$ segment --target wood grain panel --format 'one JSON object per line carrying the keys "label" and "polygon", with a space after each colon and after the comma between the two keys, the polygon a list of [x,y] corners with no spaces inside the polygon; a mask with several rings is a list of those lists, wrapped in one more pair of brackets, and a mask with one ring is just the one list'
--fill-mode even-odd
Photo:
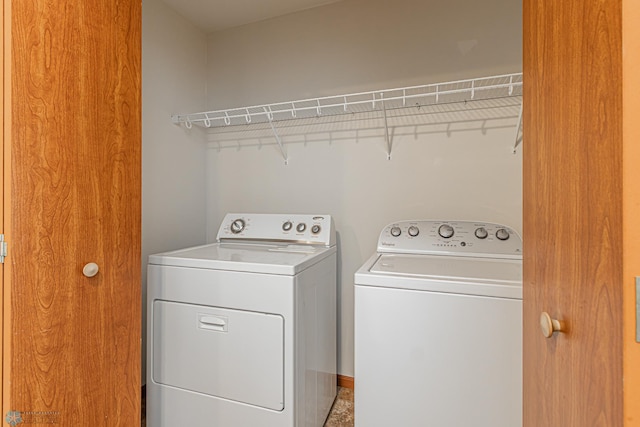
{"label": "wood grain panel", "polygon": [[[3,61],[3,65],[0,68],[1,83],[0,90],[2,102],[0,106],[2,120],[2,137],[1,135],[2,146],[0,150],[0,164],[2,168],[0,175],[0,188],[2,188],[2,197],[0,197],[0,232],[6,235],[8,230],[5,221],[5,207],[11,192],[5,192],[5,178],[8,171],[6,167],[8,158],[6,154],[6,149],[10,146],[4,142],[10,140],[10,132],[11,126],[8,125],[10,118],[9,109],[10,103],[10,92],[5,89],[9,83],[10,69],[9,65],[11,61]],[[6,298],[9,294],[9,288],[4,285],[9,282],[4,278],[7,271],[3,263],[0,267],[0,330],[3,337],[8,336],[9,328],[8,330],[9,323],[5,321],[10,311],[6,309],[10,300]],[[2,19],[0,19],[0,34],[2,38],[0,45],[1,58],[5,58],[6,47],[10,39],[10,24],[6,17],[11,9],[2,1]],[[9,372],[5,357],[0,365],[0,378],[5,378]],[[6,385],[4,381],[0,389],[0,401],[3,408],[7,394],[5,391]],[[0,350],[3,354],[8,347],[4,339],[0,339]],[[2,410],[0,417],[5,413]]]}
{"label": "wood grain panel", "polygon": [[[12,1],[12,77],[11,198],[11,233],[13,237],[11,258],[11,380],[9,410],[55,412],[59,426],[134,426],[140,423],[140,330],[141,326],[140,247],[140,136],[141,2],[99,0],[88,2]],[[92,279],[82,276],[82,266],[90,261],[100,264],[100,273]]]}
{"label": "wood grain panel", "polygon": [[623,154],[623,190],[624,269],[624,381],[624,427],[634,427],[640,425],[640,343],[636,343],[636,304],[635,277],[640,275],[640,143],[640,121],[637,116],[640,111],[640,41],[640,3],[636,0],[623,0],[623,125],[623,139],[624,143]]}
{"label": "wood grain panel", "polygon": [[[524,117],[525,138],[523,179],[524,219],[524,427],[557,426],[622,426],[622,230],[622,181],[621,0],[582,1],[524,0]],[[539,331],[539,316],[544,310],[565,323],[566,332],[546,340]]]}

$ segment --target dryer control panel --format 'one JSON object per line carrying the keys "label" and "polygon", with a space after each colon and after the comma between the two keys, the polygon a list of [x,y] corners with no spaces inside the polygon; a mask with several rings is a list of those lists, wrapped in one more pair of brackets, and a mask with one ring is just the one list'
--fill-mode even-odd
{"label": "dryer control panel", "polygon": [[492,257],[522,259],[522,240],[518,233],[510,227],[494,223],[470,221],[451,221],[419,220],[417,221],[403,221],[390,224],[383,229],[378,240],[378,253],[398,253],[471,256],[480,257]]}
{"label": "dryer control panel", "polygon": [[243,214],[229,213],[225,217],[218,231],[217,241],[270,241],[275,243],[304,244],[330,246],[335,245],[336,235],[333,221],[330,215],[282,214]]}

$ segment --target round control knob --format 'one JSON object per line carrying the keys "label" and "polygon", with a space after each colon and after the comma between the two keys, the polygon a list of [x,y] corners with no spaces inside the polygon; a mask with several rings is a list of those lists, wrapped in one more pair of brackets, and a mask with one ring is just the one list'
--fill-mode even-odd
{"label": "round control knob", "polygon": [[231,223],[231,227],[230,228],[232,233],[237,234],[243,231],[245,227],[245,221],[241,219],[236,219]]}
{"label": "round control knob", "polygon": [[504,240],[502,241],[508,240],[510,236],[507,230],[503,228],[496,230],[496,237],[500,240]]}
{"label": "round control knob", "polygon": [[306,229],[306,224],[304,223],[299,223],[296,227],[296,231],[300,233],[304,232]]}
{"label": "round control knob", "polygon": [[454,234],[454,228],[447,224],[444,224],[439,227],[438,232],[439,235],[444,238],[451,238]]}
{"label": "round control knob", "polygon": [[391,228],[390,232],[392,236],[397,237],[401,235],[401,231],[400,227],[395,226]]}
{"label": "round control knob", "polygon": [[415,226],[410,226],[408,230],[408,234],[413,237],[417,236],[419,233],[419,228]]}
{"label": "round control knob", "polygon": [[488,233],[486,229],[482,227],[475,229],[475,236],[479,239],[484,239],[488,237]]}
{"label": "round control knob", "polygon": [[286,221],[282,226],[283,231],[289,231],[291,230],[293,225],[291,221]]}
{"label": "round control knob", "polygon": [[311,229],[312,234],[318,234],[321,230],[321,229],[320,225],[316,225],[318,224],[314,225],[313,225]]}

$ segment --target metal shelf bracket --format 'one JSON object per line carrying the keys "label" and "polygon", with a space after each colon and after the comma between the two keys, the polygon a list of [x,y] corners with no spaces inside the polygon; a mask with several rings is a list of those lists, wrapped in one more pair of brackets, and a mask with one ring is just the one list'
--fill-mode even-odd
{"label": "metal shelf bracket", "polygon": [[517,123],[515,137],[515,141],[513,149],[513,151],[514,155],[517,151],[518,146],[522,143],[524,135],[521,135],[522,122],[523,108],[523,104],[521,104],[519,115]]}
{"label": "metal shelf bracket", "polygon": [[267,118],[268,116],[270,126],[275,138],[279,148],[281,154],[284,160],[285,165],[288,165],[288,156],[281,139],[273,123],[273,115],[265,106],[265,113],[267,113]]}
{"label": "metal shelf bracket", "polygon": [[391,160],[392,146],[392,139],[389,132],[388,121],[386,107],[384,101],[384,95],[385,94],[381,93],[381,101],[383,113],[384,121],[385,136],[387,147],[387,160]]}

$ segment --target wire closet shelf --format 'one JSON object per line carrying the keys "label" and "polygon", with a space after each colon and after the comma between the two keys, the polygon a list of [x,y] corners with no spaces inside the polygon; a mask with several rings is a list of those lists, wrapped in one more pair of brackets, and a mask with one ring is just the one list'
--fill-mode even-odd
{"label": "wire closet shelf", "polygon": [[[347,94],[251,106],[185,114],[174,114],[171,120],[176,124],[181,124],[190,129],[195,125],[205,128],[210,128],[268,123],[269,122],[286,162],[286,153],[273,123],[281,121],[377,111],[383,111],[385,122],[385,132],[390,151],[390,142],[386,114],[388,110],[416,107],[423,112],[423,108],[440,104],[462,103],[517,96],[522,96],[522,88],[523,82],[522,73],[510,74],[391,89]],[[515,150],[519,143],[521,116],[517,124]]]}

